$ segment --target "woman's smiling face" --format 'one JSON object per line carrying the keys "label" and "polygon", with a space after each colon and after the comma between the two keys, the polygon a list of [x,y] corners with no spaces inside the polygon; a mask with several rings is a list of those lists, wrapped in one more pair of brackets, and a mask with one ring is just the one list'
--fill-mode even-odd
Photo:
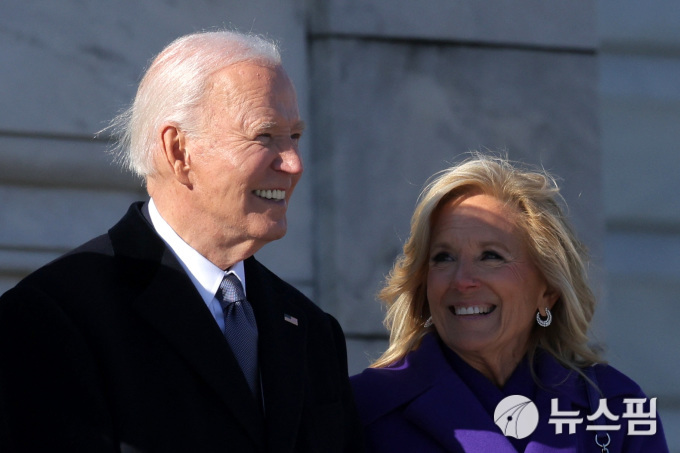
{"label": "woman's smiling face", "polygon": [[532,260],[528,248],[516,223],[518,212],[490,195],[471,194],[445,203],[435,214],[432,225],[427,282],[427,297],[434,325],[444,343],[475,368],[488,367],[514,368],[526,351],[538,308],[552,307],[556,298]]}

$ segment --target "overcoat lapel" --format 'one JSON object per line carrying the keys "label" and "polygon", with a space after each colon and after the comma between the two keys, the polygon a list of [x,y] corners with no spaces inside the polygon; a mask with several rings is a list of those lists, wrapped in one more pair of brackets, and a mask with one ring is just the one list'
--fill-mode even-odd
{"label": "overcoat lapel", "polygon": [[[482,408],[476,398],[462,382],[456,382],[446,386],[442,381],[442,385],[436,385],[416,399],[406,408],[404,415],[408,419],[435,438],[449,451],[486,451],[504,453],[516,453],[517,451],[505,436],[500,433],[492,418]],[[529,453],[577,453],[579,435],[555,435],[554,426],[549,424],[550,400],[546,393],[540,391],[540,395],[535,402],[538,407],[540,416],[539,424],[524,452]],[[570,399],[560,395],[560,401],[570,408]]]}
{"label": "overcoat lapel", "polygon": [[264,431],[262,416],[242,374],[237,361],[209,311],[178,261],[152,229],[140,212],[139,205],[133,205],[128,213],[110,232],[116,258],[121,263],[118,267],[138,289],[130,301],[131,307],[154,328],[203,379],[234,414],[255,444],[262,448]]}
{"label": "overcoat lapel", "polygon": [[[424,338],[420,349],[414,354],[412,379],[420,380],[425,390],[408,404],[404,411],[405,418],[416,425],[435,439],[449,452],[474,451],[491,451],[499,453],[516,453],[515,449],[494,423],[493,419],[482,407],[475,396],[450,367],[439,350],[439,346],[434,336]],[[429,376],[436,376],[436,380],[430,380]]]}
{"label": "overcoat lapel", "polygon": [[[502,453],[516,453],[514,446],[501,432],[495,423],[492,416],[485,411],[475,395],[452,369],[441,352],[436,336],[429,335],[424,338],[419,349],[409,354],[406,362],[396,366],[391,370],[370,370],[374,372],[399,374],[397,378],[380,381],[386,384],[377,394],[384,394],[385,398],[377,397],[375,407],[366,422],[398,406],[404,405],[403,414],[405,418],[432,437],[448,452],[477,451],[490,451]],[[537,371],[547,388],[560,389],[554,392],[538,391],[534,402],[539,410],[539,424],[526,449],[526,453],[574,453],[578,451],[579,435],[555,435],[555,427],[549,424],[551,398],[558,398],[565,411],[584,405],[580,393],[575,387],[575,379],[554,360],[548,357]]]}
{"label": "overcoat lapel", "polygon": [[574,453],[578,452],[579,434],[566,434],[567,429],[565,426],[565,432],[559,435],[555,433],[555,426],[549,423],[551,411],[551,398],[558,398],[560,406],[562,410],[573,410],[574,408],[570,394],[561,393],[559,394],[551,394],[544,391],[539,391],[534,402],[538,408],[539,414],[539,423],[535,431],[530,438],[530,442],[527,446],[525,453]]}
{"label": "overcoat lapel", "polygon": [[575,453],[579,451],[580,436],[576,434],[568,434],[566,427],[564,433],[558,435],[555,431],[555,426],[549,423],[551,416],[551,399],[558,398],[560,410],[565,411],[579,410],[587,405],[587,401],[584,397],[584,389],[578,387],[579,380],[573,372],[565,369],[553,358],[546,354],[539,362],[536,371],[538,378],[543,384],[543,388],[539,389],[534,400],[539,412],[539,423],[535,431],[531,436],[531,440],[526,449],[525,453],[549,453],[553,452],[566,453]]}
{"label": "overcoat lapel", "polygon": [[288,297],[284,286],[252,257],[244,262],[245,267],[247,296],[255,311],[260,339],[259,346],[260,367],[262,379],[267,441],[267,446],[270,450],[280,452],[293,452],[302,415],[305,392],[305,381],[307,321],[302,311],[289,301],[296,297]]}

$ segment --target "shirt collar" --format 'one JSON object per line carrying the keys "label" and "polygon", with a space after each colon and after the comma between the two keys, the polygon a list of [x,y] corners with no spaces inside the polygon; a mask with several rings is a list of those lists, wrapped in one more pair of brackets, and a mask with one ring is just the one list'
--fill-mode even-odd
{"label": "shirt collar", "polygon": [[225,271],[219,268],[184,241],[163,218],[151,198],[148,204],[150,218],[154,228],[178,259],[180,263],[196,287],[206,304],[210,302],[215,295],[224,276],[230,273],[234,273],[242,283],[244,294],[246,294],[245,274],[243,261],[239,261]]}

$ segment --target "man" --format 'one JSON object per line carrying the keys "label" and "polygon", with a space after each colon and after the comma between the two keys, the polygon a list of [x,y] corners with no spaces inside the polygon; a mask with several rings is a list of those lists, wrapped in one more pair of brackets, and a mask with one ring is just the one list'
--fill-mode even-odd
{"label": "man", "polygon": [[344,337],[337,322],[255,260],[252,255],[264,245],[285,235],[287,205],[303,170],[297,146],[303,130],[294,89],[282,66],[276,46],[260,38],[231,32],[209,32],[180,37],[157,56],[145,75],[131,109],[113,123],[123,136],[124,161],[145,180],[151,201],[132,205],[126,215],[108,233],[89,242],[27,277],[0,298],[0,420],[4,420],[0,451],[138,452],[353,452],[361,449],[348,380]]}

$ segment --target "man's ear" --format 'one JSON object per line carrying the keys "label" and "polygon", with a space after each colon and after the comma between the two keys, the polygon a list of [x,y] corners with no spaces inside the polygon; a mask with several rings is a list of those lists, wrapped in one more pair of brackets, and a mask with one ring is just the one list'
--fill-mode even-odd
{"label": "man's ear", "polygon": [[177,126],[171,125],[165,125],[161,132],[163,156],[175,178],[183,185],[190,185],[189,173],[191,166],[189,154],[185,146],[185,134]]}

